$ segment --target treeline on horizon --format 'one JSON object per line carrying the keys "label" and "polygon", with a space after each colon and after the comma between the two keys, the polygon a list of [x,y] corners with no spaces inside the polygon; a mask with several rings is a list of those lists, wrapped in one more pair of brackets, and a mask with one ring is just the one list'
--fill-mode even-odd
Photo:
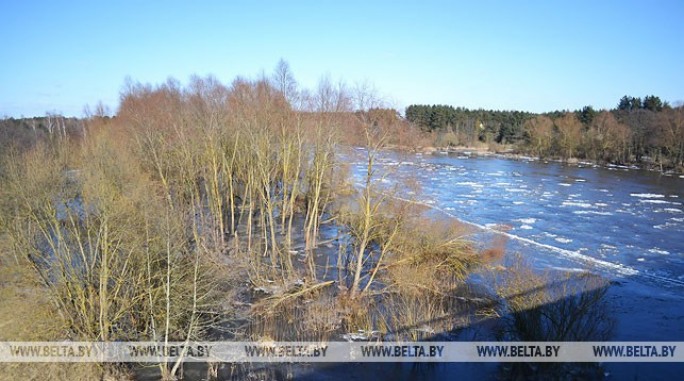
{"label": "treeline on horizon", "polygon": [[[339,84],[327,83],[328,88],[320,91],[337,91],[339,96],[323,104],[307,102],[313,94],[297,94],[285,98],[289,108],[307,118],[322,112],[336,115],[341,142],[353,145],[361,144],[359,120],[367,120],[387,134],[387,142],[391,145],[410,148],[430,146],[447,147],[469,147],[484,145],[495,151],[507,150],[536,156],[541,159],[590,160],[599,163],[630,164],[684,172],[684,105],[674,107],[652,94],[643,98],[627,96],[621,98],[615,108],[608,110],[597,110],[590,106],[574,111],[557,111],[542,113],[508,110],[471,109],[446,105],[411,105],[406,108],[403,118],[399,111],[383,104],[376,98],[364,99],[358,90]],[[0,120],[0,151],[6,150],[10,144],[22,150],[32,146],[35,141],[45,141],[55,136],[81,137],[85,130],[84,126],[91,117],[117,119],[109,116],[101,105],[83,119],[64,117],[56,113],[49,113],[42,117],[22,118],[5,118]],[[284,92],[288,89],[277,89]]]}
{"label": "treeline on horizon", "polygon": [[651,95],[643,98],[628,96],[622,97],[615,108],[610,110],[595,110],[591,105],[575,111],[556,111],[539,114],[521,111],[506,111],[464,108],[445,105],[411,105],[406,108],[405,116],[407,121],[419,127],[422,132],[439,135],[441,145],[452,146],[473,146],[481,143],[507,145],[513,145],[518,152],[536,155],[540,158],[555,158],[564,160],[579,159],[591,160],[601,163],[656,165],[662,169],[684,169],[684,106],[673,107],[656,96]]}

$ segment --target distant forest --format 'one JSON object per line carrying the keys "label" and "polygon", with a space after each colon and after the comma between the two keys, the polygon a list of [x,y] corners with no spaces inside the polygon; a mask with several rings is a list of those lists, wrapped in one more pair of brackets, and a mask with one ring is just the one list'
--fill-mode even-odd
{"label": "distant forest", "polygon": [[412,105],[406,108],[405,117],[408,122],[417,126],[424,132],[440,135],[441,145],[454,146],[472,146],[480,143],[513,145],[518,151],[544,158],[559,158],[565,160],[581,159],[599,162],[624,164],[633,163],[659,167],[663,170],[674,169],[684,172],[684,108],[671,106],[656,96],[651,95],[643,98],[623,96],[613,110],[596,110],[590,106],[574,111],[558,111],[541,114],[517,111],[478,110],[442,105]]}

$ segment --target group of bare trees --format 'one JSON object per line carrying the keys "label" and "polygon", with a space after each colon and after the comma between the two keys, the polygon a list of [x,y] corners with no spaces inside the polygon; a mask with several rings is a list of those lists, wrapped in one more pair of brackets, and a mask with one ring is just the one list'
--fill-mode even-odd
{"label": "group of bare trees", "polygon": [[[350,314],[368,316],[372,287],[381,282],[387,289],[404,277],[393,275],[425,269],[430,262],[440,278],[461,281],[472,250],[451,234],[433,239],[435,246],[428,250],[405,238],[419,234],[429,244],[429,231],[422,232],[411,203],[401,202],[377,184],[382,176],[376,161],[380,150],[396,139],[416,140],[400,132],[402,124],[396,112],[386,108],[370,85],[364,83],[351,87],[324,77],[313,91],[300,90],[286,62],[280,61],[272,77],[253,80],[238,78],[227,86],[213,77],[193,77],[186,86],[172,79],[158,86],[126,82],[116,117],[108,118],[101,107],[82,121],[79,134],[68,134],[58,118],[47,117],[49,139],[35,143],[31,149],[7,151],[0,167],[0,238],[9,250],[1,255],[0,262],[28,269],[46,292],[59,318],[60,330],[73,340],[111,341],[122,340],[188,341],[206,337],[234,312],[228,308],[248,281],[252,289],[270,289],[270,310],[332,284],[328,270],[317,264],[320,231],[326,223],[337,220],[349,246],[340,244],[337,274],[345,274],[338,294],[327,295],[339,306],[357,305]],[[339,158],[341,140],[364,146],[366,169],[361,186],[355,191]],[[161,375],[168,380],[176,376],[182,363],[160,363]]]}
{"label": "group of bare trees", "polygon": [[559,157],[565,160],[572,158],[584,158],[604,162],[628,162],[630,155],[631,132],[627,126],[619,122],[612,113],[606,111],[599,114],[594,118],[589,126],[583,124],[574,113],[567,113],[554,119],[547,116],[538,116],[525,122],[525,132],[527,140],[526,148],[540,158],[553,157]]}
{"label": "group of bare trees", "polygon": [[542,115],[527,120],[524,125],[526,141],[523,148],[541,158],[548,157],[559,157],[566,160],[572,158],[588,159],[600,162],[626,163],[641,162],[648,160],[663,167],[675,168],[684,166],[684,107],[668,108],[656,112],[648,110],[618,111],[604,111],[583,122],[578,118],[576,113],[565,113],[554,118]]}
{"label": "group of bare trees", "polygon": [[[220,290],[234,278],[247,277],[254,285],[275,283],[286,289],[295,279],[317,279],[314,258],[318,232],[332,200],[339,171],[335,164],[339,114],[350,111],[350,97],[342,89],[322,80],[317,93],[304,99],[285,63],[280,63],[273,79],[248,80],[239,78],[227,87],[212,77],[194,77],[186,87],[173,80],[157,86],[128,83],[121,96],[120,108],[115,119],[94,115],[83,121],[83,134],[75,138],[66,135],[57,118],[48,117],[48,130],[56,138],[24,152],[7,153],[2,166],[2,238],[11,242],[12,251],[2,260],[11,260],[15,265],[29,267],[42,284],[63,321],[64,329],[72,339],[109,341],[122,339],[189,340],[200,337],[227,311],[221,311]],[[162,366],[162,372],[168,379],[178,371],[179,363]],[[293,261],[296,250],[301,250],[309,266],[297,266]],[[304,248],[295,248],[295,238],[303,230]],[[303,109],[311,104],[321,109]]]}

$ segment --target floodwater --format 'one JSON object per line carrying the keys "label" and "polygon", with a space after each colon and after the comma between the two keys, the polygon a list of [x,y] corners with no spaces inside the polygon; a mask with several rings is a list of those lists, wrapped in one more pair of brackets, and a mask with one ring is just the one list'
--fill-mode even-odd
{"label": "floodwater", "polygon": [[[446,214],[487,231],[506,226],[506,236],[526,249],[521,249],[536,266],[550,268],[593,268],[612,279],[629,278],[669,287],[684,287],[684,178],[619,167],[604,168],[591,165],[569,166],[558,163],[546,163],[530,160],[515,160],[493,157],[383,153],[378,159],[378,173],[389,174],[382,181],[388,187],[408,181],[420,185],[417,193],[398,186],[401,197],[414,199]],[[365,171],[364,152],[358,149],[352,163],[354,175],[359,182]]]}
{"label": "floodwater", "polygon": [[[376,182],[397,196],[424,204],[439,218],[454,218],[473,226],[477,232],[474,239],[503,234],[508,238],[506,251],[519,253],[539,271],[592,271],[612,280],[606,296],[609,312],[616,322],[611,341],[684,341],[684,178],[622,167],[600,167],[589,164],[571,166],[537,161],[450,154],[422,155],[382,151],[376,162]],[[376,380],[381,379],[473,379],[496,380],[509,378],[507,365],[492,363],[453,363],[447,364],[365,363],[361,364],[306,364],[262,365],[264,375],[260,376],[259,365],[236,377],[227,364],[218,369],[222,379]],[[557,379],[648,380],[679,379],[684,372],[684,363],[602,363],[589,373],[559,374]],[[341,160],[350,164],[354,181],[361,185],[366,169],[365,150],[358,149],[341,155]],[[491,341],[486,324],[465,331],[457,340]],[[189,368],[187,379],[203,379],[202,373]]]}
{"label": "floodwater", "polygon": [[[429,155],[389,152],[381,152],[376,161],[376,177],[379,184],[399,197],[414,200],[427,206],[437,215],[454,218],[473,226],[482,233],[479,238],[500,234],[508,238],[506,251],[519,253],[539,271],[590,271],[612,280],[606,295],[609,313],[616,323],[610,341],[684,341],[684,176],[662,174],[619,166],[602,167],[590,164],[567,165],[530,159],[515,160],[501,157],[479,157],[468,154],[440,153]],[[604,363],[591,379],[678,379],[684,371],[684,363]],[[452,364],[436,371],[440,376],[435,378],[454,377],[465,379],[500,379],[502,375],[485,364]],[[352,164],[352,172],[357,184],[363,183],[367,163],[365,150],[359,148],[344,158]],[[359,380],[367,376],[366,370],[361,370]],[[403,378],[411,372],[402,371]]]}

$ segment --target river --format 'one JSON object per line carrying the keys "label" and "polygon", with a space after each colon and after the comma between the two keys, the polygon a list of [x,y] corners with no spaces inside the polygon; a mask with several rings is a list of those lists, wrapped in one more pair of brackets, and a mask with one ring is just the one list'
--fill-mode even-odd
{"label": "river", "polygon": [[[413,198],[447,214],[485,230],[506,226],[506,235],[521,246],[534,265],[541,268],[595,268],[611,278],[631,277],[668,287],[684,287],[684,178],[622,167],[601,167],[589,164],[571,166],[553,162],[547,163],[531,160],[515,160],[497,157],[483,157],[449,154],[426,155],[383,152],[378,159],[379,173],[388,174],[382,181],[387,186],[409,180],[420,185],[418,193],[399,188],[400,196]],[[365,172],[364,151],[358,149],[352,162],[354,175],[359,181]]]}
{"label": "river", "polygon": [[[376,161],[376,183],[400,197],[415,200],[428,206],[437,214],[462,221],[477,228],[480,239],[502,233],[509,238],[505,251],[519,253],[539,271],[592,271],[612,280],[606,298],[615,327],[610,341],[684,341],[684,211],[684,176],[669,176],[643,170],[618,166],[603,167],[587,163],[576,165],[492,156],[480,156],[463,153],[414,154],[382,151]],[[682,363],[607,363],[602,365],[604,379],[679,379],[684,369]],[[479,364],[455,364],[437,372],[442,376],[446,375],[482,379],[498,378],[492,370]],[[354,181],[361,185],[366,171],[366,150],[359,148],[342,158],[350,164]],[[408,372],[400,370],[405,379]]]}

